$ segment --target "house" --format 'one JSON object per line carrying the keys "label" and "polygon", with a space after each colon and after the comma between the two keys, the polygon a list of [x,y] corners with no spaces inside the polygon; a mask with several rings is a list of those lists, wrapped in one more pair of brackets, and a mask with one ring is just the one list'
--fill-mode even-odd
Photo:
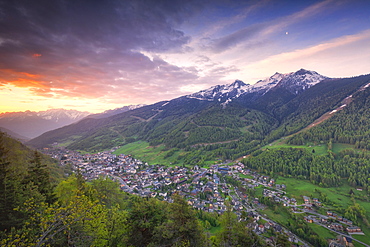
{"label": "house", "polygon": [[344,222],[349,225],[352,225],[353,223],[353,222],[345,218],[344,217],[343,222]]}
{"label": "house", "polygon": [[306,204],[310,204],[311,202],[310,203],[310,198],[306,196],[303,196],[304,203]]}
{"label": "house", "polygon": [[329,242],[329,247],[346,247],[346,246],[339,243],[335,240],[331,240],[330,244]]}
{"label": "house", "polygon": [[259,225],[258,227],[258,231],[262,232],[263,233],[265,229],[264,225]]}
{"label": "house", "polygon": [[317,221],[316,217],[312,215],[307,215],[309,216],[305,216],[304,219],[306,222],[310,223],[317,222]]}
{"label": "house", "polygon": [[343,231],[343,229],[344,229],[342,225],[338,223],[333,223],[329,225],[329,229],[330,228],[337,231]]}
{"label": "house", "polygon": [[338,235],[336,239],[332,240],[329,244],[329,247],[340,247],[353,246],[352,241],[352,239],[351,238],[340,235]]}
{"label": "house", "polygon": [[327,223],[328,221],[328,217],[324,216],[320,216],[320,222],[323,223]]}
{"label": "house", "polygon": [[349,234],[357,233],[361,233],[362,231],[360,227],[356,226],[349,226],[351,227],[347,227],[346,229]]}
{"label": "house", "polygon": [[196,196],[197,195],[199,191],[196,189],[195,189],[191,191],[191,195],[194,196]]}

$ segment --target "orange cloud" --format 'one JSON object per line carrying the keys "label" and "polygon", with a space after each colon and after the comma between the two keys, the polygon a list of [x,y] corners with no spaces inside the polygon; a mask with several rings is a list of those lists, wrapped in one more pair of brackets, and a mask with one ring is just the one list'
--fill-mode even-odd
{"label": "orange cloud", "polygon": [[39,81],[25,78],[18,78],[17,80],[9,81],[7,82],[18,87],[45,87],[45,85],[43,85],[43,81]]}
{"label": "orange cloud", "polygon": [[26,73],[28,72],[20,72],[20,74],[22,74],[28,77],[35,78],[39,78],[40,76],[41,75]]}
{"label": "orange cloud", "polygon": [[41,54],[36,53],[31,56],[35,57],[41,57],[43,55]]}
{"label": "orange cloud", "polygon": [[1,69],[0,72],[0,79],[2,84],[11,84],[18,87],[45,87],[44,82],[43,80],[37,80],[37,79],[42,77],[41,75],[28,73],[26,72],[20,72],[9,69]]}

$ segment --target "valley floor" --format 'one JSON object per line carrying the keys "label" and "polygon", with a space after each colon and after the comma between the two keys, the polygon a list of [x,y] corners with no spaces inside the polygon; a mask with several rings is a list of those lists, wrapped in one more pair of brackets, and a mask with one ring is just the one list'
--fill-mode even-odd
{"label": "valley floor", "polygon": [[[351,189],[348,185],[341,188],[323,188],[304,181],[291,178],[280,177],[276,179],[259,174],[240,163],[231,165],[221,164],[212,165],[208,168],[176,166],[150,165],[134,158],[130,155],[117,154],[117,148],[109,151],[82,155],[77,152],[68,151],[61,149],[52,150],[49,154],[55,158],[65,157],[64,162],[72,162],[74,169],[80,170],[85,178],[89,180],[102,176],[108,176],[120,183],[121,189],[129,193],[142,196],[155,197],[166,201],[170,201],[170,194],[175,191],[179,192],[194,208],[205,211],[221,213],[227,210],[224,203],[229,197],[233,206],[234,211],[241,217],[247,212],[249,217],[253,218],[253,222],[248,226],[260,235],[268,238],[270,229],[286,234],[291,242],[300,243],[304,245],[308,245],[304,240],[286,228],[288,222],[281,214],[277,214],[266,206],[267,201],[272,201],[274,205],[288,209],[290,214],[298,215],[309,224],[310,228],[320,236],[330,240],[338,235],[350,237],[354,241],[367,247],[370,242],[370,234],[369,229],[359,226],[360,235],[353,235],[350,221],[336,216],[329,215],[329,209],[335,211],[338,203],[342,208],[351,205],[348,194],[346,196],[345,191]],[[323,194],[327,195],[328,199],[324,204],[313,196],[319,197]],[[359,202],[369,213],[369,202]],[[365,192],[355,191],[357,197]]]}

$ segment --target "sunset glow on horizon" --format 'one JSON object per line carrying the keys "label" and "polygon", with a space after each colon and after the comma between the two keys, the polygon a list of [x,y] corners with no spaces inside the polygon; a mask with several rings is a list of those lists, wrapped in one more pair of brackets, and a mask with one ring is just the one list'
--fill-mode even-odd
{"label": "sunset glow on horizon", "polygon": [[182,96],[219,84],[231,83],[236,79],[252,84],[275,73],[289,73],[302,68],[315,71],[327,77],[348,77],[370,73],[370,1],[363,0],[285,1],[271,0],[229,1],[225,0],[207,1],[146,1],[142,0],[74,1],[67,0],[5,1],[0,1],[0,113],[31,110],[38,111],[57,108],[72,109],[94,113],[133,104],[149,104]]}

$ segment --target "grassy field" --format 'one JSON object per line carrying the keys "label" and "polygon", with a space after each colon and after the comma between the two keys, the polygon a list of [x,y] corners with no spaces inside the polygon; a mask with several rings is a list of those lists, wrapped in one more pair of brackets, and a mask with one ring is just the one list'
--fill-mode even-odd
{"label": "grassy field", "polygon": [[[356,239],[365,243],[370,244],[369,235],[365,236],[367,235],[352,235],[352,237]],[[360,244],[356,245],[354,246],[364,246]],[[354,243],[358,243],[356,242],[354,241]]]}
{"label": "grassy field", "polygon": [[75,135],[70,137],[69,136],[68,141],[64,142],[58,144],[59,147],[65,147],[69,145],[78,139],[82,137],[81,136]]}
{"label": "grassy field", "polygon": [[[326,144],[322,143],[323,144],[308,143],[305,145],[294,145],[286,144],[286,138],[283,137],[263,147],[262,149],[266,149],[287,148],[300,148],[305,149],[310,152],[312,152],[312,150],[315,150],[315,155],[320,155],[327,154],[328,152],[328,147]],[[354,145],[341,143],[333,143],[332,146],[332,152],[337,153],[345,149],[353,149],[359,151],[363,151],[362,150],[356,149],[354,147]]]}
{"label": "grassy field", "polygon": [[287,220],[289,217],[290,216],[284,213],[286,212],[282,211],[280,212],[282,213],[276,213],[270,209],[267,208],[263,210],[262,209],[261,213],[266,215],[268,218],[273,220],[284,225],[285,225],[287,224]]}
{"label": "grassy field", "polygon": [[251,175],[237,174],[240,176],[238,177],[244,178],[253,179],[253,176]]}
{"label": "grassy field", "polygon": [[[316,185],[312,184],[308,181],[298,180],[294,178],[290,178],[278,177],[276,182],[280,184],[285,184],[287,188],[286,191],[288,196],[291,197],[296,198],[298,203],[299,204],[303,203],[303,195],[311,197],[319,197],[319,193],[315,192],[318,190],[325,194],[330,202],[332,202],[332,205],[326,205],[325,204],[326,208],[321,210],[321,213],[325,214],[325,211],[334,211],[338,212],[341,208],[344,210],[354,204],[350,196],[349,191],[352,189],[355,194],[358,198],[366,198],[366,191],[358,191],[351,187],[346,183],[339,187],[329,188],[323,188]],[[355,238],[360,240],[366,243],[370,244],[370,229],[364,224],[359,225],[365,234],[365,236],[358,235],[354,235]],[[360,204],[366,211],[369,216],[370,214],[370,202],[363,200],[356,199],[356,203]]]}
{"label": "grassy field", "polygon": [[[114,154],[122,154],[131,155],[138,159],[151,165],[158,164],[170,166],[179,166],[184,164],[183,159],[179,157],[189,153],[185,151],[180,150],[173,152],[173,150],[166,150],[165,145],[154,146],[150,146],[148,142],[144,141],[139,141],[130,143],[123,146],[114,152]],[[208,168],[211,166],[221,162],[218,160],[208,160],[203,162],[203,168]]]}
{"label": "grassy field", "polygon": [[[349,192],[352,189],[356,196],[361,198],[365,197],[366,193],[365,191],[358,191],[352,187],[351,187],[343,180],[343,185],[339,187],[325,188],[313,184],[308,181],[300,180],[294,178],[278,177],[275,183],[281,184],[285,184],[287,188],[286,191],[289,197],[293,197],[297,199],[298,203],[303,203],[303,199],[302,196],[313,196],[318,197],[318,193],[314,190],[318,190],[326,194],[328,199],[340,207],[345,208],[353,204]],[[356,200],[360,205],[364,207],[367,212],[370,212],[370,203],[364,201]]]}
{"label": "grassy field", "polygon": [[367,247],[355,241],[353,241],[354,246],[357,247]]}
{"label": "grassy field", "polygon": [[320,236],[326,239],[331,239],[336,238],[337,234],[323,227],[313,223],[312,223],[308,225],[312,230]]}
{"label": "grassy field", "polygon": [[317,155],[327,154],[327,145],[325,144],[321,144],[315,145],[312,143],[305,145],[290,145],[285,143],[283,138],[278,140],[270,144],[263,147],[262,149],[268,149],[287,148],[300,148],[305,149],[310,152],[312,152],[312,150],[316,150],[313,152]]}
{"label": "grassy field", "polygon": [[176,151],[173,155],[169,157],[164,156],[170,151],[165,149],[163,145],[152,147],[154,146],[149,146],[149,143],[144,141],[137,141],[139,142],[134,142],[123,146],[114,152],[114,154],[122,154],[131,155],[140,160],[144,162],[147,162],[152,165],[156,164],[169,165],[180,165],[174,163],[181,152],[182,151]]}

